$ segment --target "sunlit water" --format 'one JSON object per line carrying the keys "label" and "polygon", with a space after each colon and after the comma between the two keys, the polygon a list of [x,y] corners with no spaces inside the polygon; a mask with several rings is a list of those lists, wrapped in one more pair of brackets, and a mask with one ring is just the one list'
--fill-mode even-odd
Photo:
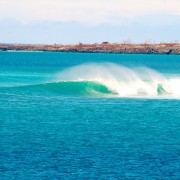
{"label": "sunlit water", "polygon": [[43,53],[37,52],[33,53],[23,52],[0,52],[0,59],[0,179],[124,179],[179,179],[180,175],[180,81],[180,56],[152,55],[83,54],[67,53]]}

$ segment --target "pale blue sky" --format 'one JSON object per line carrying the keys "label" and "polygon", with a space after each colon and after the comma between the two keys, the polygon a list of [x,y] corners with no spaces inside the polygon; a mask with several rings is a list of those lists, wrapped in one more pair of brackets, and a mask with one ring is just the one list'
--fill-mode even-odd
{"label": "pale blue sky", "polygon": [[66,44],[82,42],[83,43],[92,43],[105,41],[114,42],[121,42],[125,40],[130,40],[133,42],[143,42],[146,40],[150,40],[153,42],[165,42],[180,41],[180,0],[0,0],[0,43],[60,43]]}

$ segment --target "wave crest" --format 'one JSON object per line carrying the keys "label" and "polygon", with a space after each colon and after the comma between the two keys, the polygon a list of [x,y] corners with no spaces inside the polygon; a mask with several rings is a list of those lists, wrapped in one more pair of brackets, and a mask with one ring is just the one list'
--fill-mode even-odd
{"label": "wave crest", "polygon": [[90,63],[88,64],[84,64],[67,69],[55,75],[55,76],[51,82],[32,85],[33,84],[22,86],[16,87],[12,87],[13,89],[16,88],[24,90],[33,91],[41,93],[43,91],[54,92],[60,95],[68,95],[75,96],[73,95],[86,96],[90,96],[115,97],[140,97],[155,98],[159,97],[172,98],[180,99],[180,75],[165,75],[158,72],[149,68],[144,67],[130,68],[115,64],[111,63]]}
{"label": "wave crest", "polygon": [[85,64],[73,67],[65,70],[59,73],[56,78],[56,81],[68,81],[81,82],[85,81],[98,83],[104,86],[111,92],[115,94],[120,97],[134,97],[138,96],[155,97],[159,96],[174,97],[180,97],[180,79],[178,76],[170,75],[164,75],[156,71],[146,67],[130,68],[115,64],[111,63],[88,63],[90,64]]}

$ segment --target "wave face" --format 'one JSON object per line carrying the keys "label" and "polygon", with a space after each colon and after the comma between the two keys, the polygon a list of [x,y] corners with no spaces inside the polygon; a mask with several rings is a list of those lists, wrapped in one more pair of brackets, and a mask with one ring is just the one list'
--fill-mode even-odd
{"label": "wave face", "polygon": [[48,83],[33,85],[17,87],[15,88],[26,89],[32,89],[32,90],[36,89],[41,91],[44,90],[53,92],[59,94],[64,95],[68,95],[77,96],[75,95],[86,96],[91,95],[96,96],[100,96],[113,94],[106,86],[97,82],[79,81],[63,81],[59,82]]}
{"label": "wave face", "polygon": [[60,95],[83,96],[89,96],[112,97],[134,97],[157,98],[173,98],[180,99],[180,75],[165,75],[158,72],[149,68],[144,67],[130,68],[122,66],[117,64],[109,63],[89,63],[80,65],[66,69],[54,75],[56,76],[46,83],[32,84],[21,86],[12,87],[16,89],[27,90],[31,92],[35,91],[41,93],[43,91],[53,92]]}

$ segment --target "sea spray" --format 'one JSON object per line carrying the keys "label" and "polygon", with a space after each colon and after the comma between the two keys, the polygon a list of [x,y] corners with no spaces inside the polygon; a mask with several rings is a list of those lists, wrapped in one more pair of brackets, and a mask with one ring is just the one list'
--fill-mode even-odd
{"label": "sea spray", "polygon": [[43,77],[37,84],[35,81],[34,74],[27,76],[31,81],[26,82],[16,81],[8,82],[8,84],[3,82],[0,87],[0,91],[4,91],[7,89],[19,92],[19,90],[28,92],[27,94],[34,92],[41,94],[45,92],[49,94],[54,93],[61,96],[65,95],[76,96],[113,97],[121,97],[140,98],[138,97],[147,98],[173,98],[180,99],[180,79],[179,75],[175,74],[162,74],[152,69],[145,67],[135,67],[131,68],[123,66],[118,64],[110,63],[86,63],[63,70],[58,73],[52,74],[51,78],[42,75],[44,74],[39,74]]}
{"label": "sea spray", "polygon": [[88,63],[69,68],[59,73],[56,78],[56,82],[63,81],[71,81],[78,82],[82,81],[97,82],[107,87],[111,91],[115,93],[120,97],[131,97],[138,96],[155,97],[161,95],[176,97],[180,96],[180,77],[168,77],[156,71],[146,67],[142,67],[130,68],[122,66],[118,64],[108,63]]}

